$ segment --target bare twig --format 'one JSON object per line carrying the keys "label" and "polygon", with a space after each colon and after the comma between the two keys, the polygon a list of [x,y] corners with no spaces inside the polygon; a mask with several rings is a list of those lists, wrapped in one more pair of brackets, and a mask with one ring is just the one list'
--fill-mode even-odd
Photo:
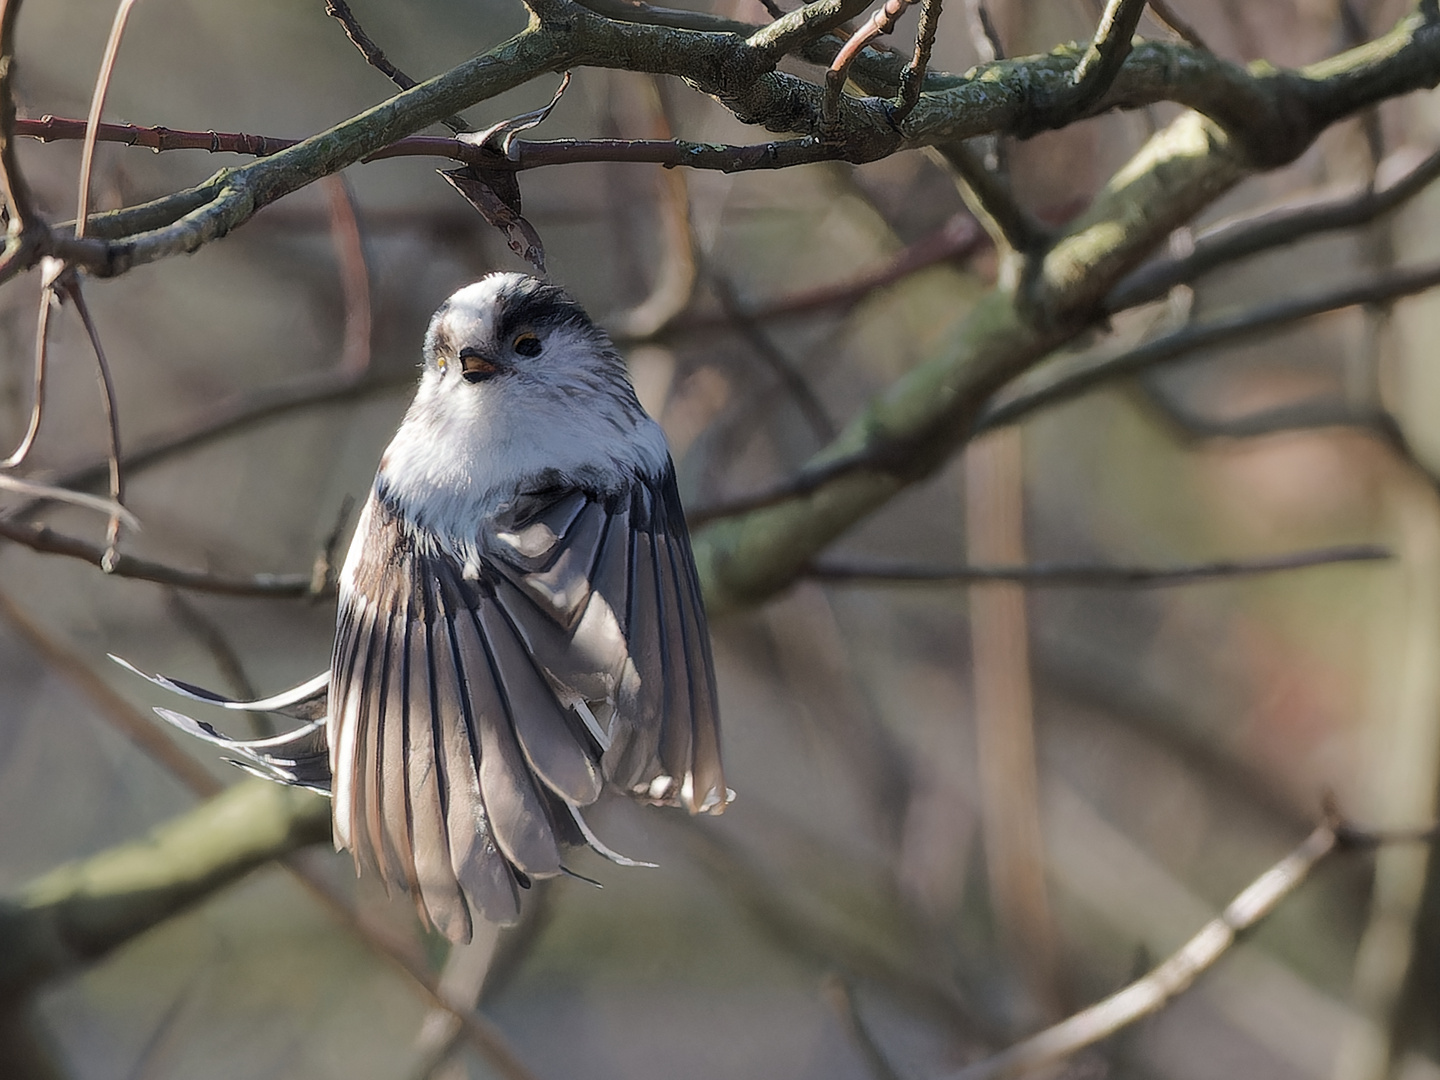
{"label": "bare twig", "polygon": [[[877,38],[891,32],[904,11],[917,0],[886,0],[870,19],[851,35],[837,54],[825,75],[825,89],[820,116],[822,141],[832,143],[844,141],[837,127],[839,120],[839,100],[848,77],[849,68],[864,47]],[[923,83],[923,71],[914,82]],[[920,91],[915,89],[916,102]],[[914,109],[912,104],[906,113]]]}
{"label": "bare twig", "polygon": [[136,0],[120,0],[97,77],[90,108],[82,151],[78,186],[77,207],[74,236],[77,240],[84,237],[87,222],[91,180],[96,136],[121,42],[130,12]]}
{"label": "bare twig", "polygon": [[65,268],[58,260],[45,260],[42,264],[42,277],[36,326],[35,355],[33,369],[32,410],[26,430],[17,447],[0,465],[0,469],[13,468],[23,463],[36,439],[43,419],[47,377],[50,316],[55,305],[54,280]]}
{"label": "bare twig", "polygon": [[1040,409],[1068,401],[1090,391],[1163,363],[1282,327],[1313,316],[1353,306],[1386,303],[1440,286],[1440,264],[1375,274],[1365,280],[1308,297],[1287,299],[1208,322],[1193,324],[1109,358],[1057,376],[1051,382],[1009,398],[985,410],[977,422],[977,430],[985,430],[1013,422]]}
{"label": "bare twig", "polygon": [[1008,567],[994,566],[937,567],[828,560],[811,568],[806,575],[822,582],[843,585],[966,585],[989,581],[1013,582],[1030,587],[1154,588],[1228,580],[1344,563],[1390,560],[1394,556],[1388,548],[1375,545],[1343,545],[1262,558],[1221,560],[1175,567],[1130,567],[1045,563]]}
{"label": "bare twig", "polygon": [[1173,32],[1181,39],[1193,47],[1208,52],[1213,52],[1195,28],[1175,10],[1169,0],[1149,0],[1148,5],[1152,14],[1160,23]]}
{"label": "bare twig", "polygon": [[722,309],[734,327],[776,377],[820,443],[824,444],[835,438],[836,428],[814,391],[791,359],[745,309],[728,278],[714,270],[708,270],[707,275]]}
{"label": "bare twig", "polygon": [[22,496],[34,503],[54,501],[90,509],[104,514],[108,517],[117,516],[132,527],[138,527],[139,521],[126,508],[110,499],[0,472],[0,491],[12,492]]}
{"label": "bare twig", "polygon": [[0,592],[0,615],[48,665],[59,672],[82,692],[98,710],[102,719],[194,793],[206,798],[218,793],[225,787],[209,771],[186,752],[169,740],[153,720],[144,715],[95,673],[81,657],[38,624],[5,593]]}
{"label": "bare twig", "polygon": [[[365,32],[344,0],[326,0],[325,13],[339,21],[346,35],[360,52],[368,64],[381,72],[402,90],[408,90],[417,85],[417,81],[406,74],[389,61],[383,52]],[[439,122],[457,134],[473,130],[461,116],[453,115],[444,118]]]}
{"label": "bare twig", "polygon": [[34,210],[32,194],[19,167],[14,142],[16,120],[14,92],[15,62],[15,27],[22,0],[0,0],[0,189],[9,218],[11,239],[6,246],[6,260],[22,255],[16,248],[17,234],[21,247],[25,246],[25,234],[28,230],[32,237],[44,230]]}
{"label": "bare twig", "polygon": [[896,104],[892,112],[892,120],[898,125],[913,111],[918,102],[923,89],[924,78],[930,59],[937,32],[942,6],[942,0],[921,0],[922,5],[914,52],[902,72]]}
{"label": "bare twig", "polygon": [[[653,337],[674,321],[690,303],[698,276],[690,209],[689,184],[682,169],[658,170],[655,179],[658,189],[656,204],[661,227],[662,253],[649,294],[639,303],[609,320],[617,337],[633,340]],[[648,76],[642,86],[648,129],[663,141],[673,138],[660,80]]]}
{"label": "bare twig", "polygon": [[1097,102],[1111,86],[1132,47],[1132,42],[1140,17],[1146,6],[1146,0],[1108,0],[1092,41],[1073,72],[1074,94],[1065,106],[1076,115],[1082,114]]}
{"label": "bare twig", "polygon": [[[799,290],[770,299],[757,300],[745,307],[747,317],[757,323],[838,308],[849,309],[872,293],[937,264],[965,259],[987,247],[987,235],[969,213],[958,213],[935,232],[908,245],[874,269],[834,283]],[[731,319],[723,310],[717,313],[689,313],[676,319],[668,328],[670,334],[690,334],[731,325]],[[618,340],[633,340],[616,333]]]}
{"label": "bare twig", "polygon": [[970,36],[981,62],[991,62],[1004,59],[1006,55],[1002,41],[988,9],[983,0],[967,0],[967,6]]}
{"label": "bare twig", "polygon": [[[225,595],[285,598],[296,598],[309,595],[310,574],[267,574],[247,576],[178,568],[120,553],[114,558],[107,572],[116,577],[140,579],[177,587]],[[0,537],[42,553],[61,555],[102,567],[109,548],[57,533],[47,526],[31,525],[0,518]]]}
{"label": "bare twig", "polygon": [[356,380],[364,376],[371,362],[372,317],[369,274],[352,191],[342,175],[336,174],[323,179],[321,185],[327,197],[332,243],[336,253],[344,308],[344,337],[336,372],[343,379]]}
{"label": "bare twig", "polygon": [[1339,846],[1334,825],[1327,823],[1315,829],[1304,842],[1239,894],[1220,916],[1210,922],[1176,952],[1142,978],[1100,1002],[995,1055],[951,1074],[951,1080],[995,1080],[1018,1076],[1042,1065],[1056,1063],[1158,1010],[1185,991],[1201,973],[1211,967],[1233,945],[1237,935],[1258,923],[1305,880],[1312,869]]}
{"label": "bare twig", "polygon": [[[111,499],[119,508],[124,506],[124,480],[121,462],[120,436],[113,381],[98,330],[86,303],[77,274],[71,272],[63,274],[56,287],[74,303],[87,332],[97,364],[97,374],[108,432],[108,465]],[[105,550],[98,566],[107,573],[113,572],[118,556],[118,546],[122,516],[119,512],[112,512],[107,534]]]}
{"label": "bare twig", "polygon": [[[1440,150],[1423,157],[1380,188],[1367,187],[1359,191],[1296,205],[1292,202],[1210,227],[1196,237],[1192,251],[1184,255],[1150,262],[1121,281],[1106,299],[1106,309],[1115,312],[1156,300],[1178,284],[1190,284],[1208,272],[1242,258],[1294,242],[1319,233],[1365,225],[1397,208],[1440,178]],[[1402,148],[1377,169],[1383,176],[1415,151]]]}
{"label": "bare twig", "polygon": [[832,973],[823,980],[820,989],[821,996],[829,1005],[876,1080],[901,1080],[900,1075],[890,1063],[858,1009],[850,983],[841,975]]}

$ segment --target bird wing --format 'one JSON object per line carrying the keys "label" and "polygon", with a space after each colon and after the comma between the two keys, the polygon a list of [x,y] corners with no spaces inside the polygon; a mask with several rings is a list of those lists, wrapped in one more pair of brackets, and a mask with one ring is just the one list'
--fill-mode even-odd
{"label": "bird wing", "polygon": [[605,780],[643,798],[702,810],[723,805],[727,794],[720,771],[713,671],[696,575],[672,474],[610,494],[550,487],[524,495],[479,537],[479,556],[463,562],[374,496],[367,505],[342,591],[330,691],[330,741],[336,842],[418,896],[424,912],[453,940],[469,938],[471,905],[493,921],[509,921],[518,914],[518,886],[563,872],[562,850],[585,843],[616,859],[589,831],[578,810],[597,800]]}

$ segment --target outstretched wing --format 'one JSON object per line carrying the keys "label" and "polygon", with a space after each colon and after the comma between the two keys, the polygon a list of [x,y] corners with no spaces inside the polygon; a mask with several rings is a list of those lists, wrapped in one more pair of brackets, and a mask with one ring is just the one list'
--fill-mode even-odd
{"label": "outstretched wing", "polygon": [[468,564],[404,522],[378,497],[368,502],[343,580],[330,692],[330,742],[336,842],[416,894],[429,917],[453,940],[468,939],[472,907],[490,920],[509,921],[518,913],[518,886],[563,872],[563,849],[586,843],[613,857],[590,833],[578,811],[596,800],[606,779],[646,799],[707,809],[723,804],[726,793],[719,765],[713,673],[699,592],[672,473],[660,482],[613,494],[547,489],[526,496],[484,537]]}

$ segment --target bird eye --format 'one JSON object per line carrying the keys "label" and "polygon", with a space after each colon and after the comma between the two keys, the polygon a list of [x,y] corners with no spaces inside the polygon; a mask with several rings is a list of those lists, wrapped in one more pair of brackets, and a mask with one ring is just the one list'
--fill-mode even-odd
{"label": "bird eye", "polygon": [[436,358],[436,366],[438,371],[442,373],[446,371],[448,364],[447,360],[443,355]]}
{"label": "bird eye", "polygon": [[519,334],[514,340],[512,346],[515,352],[524,357],[536,357],[542,350],[542,344],[538,336],[530,331]]}

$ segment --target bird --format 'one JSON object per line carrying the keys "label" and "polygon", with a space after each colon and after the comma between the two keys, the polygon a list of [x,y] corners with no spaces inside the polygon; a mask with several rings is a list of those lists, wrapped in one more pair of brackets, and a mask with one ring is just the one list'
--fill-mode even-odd
{"label": "bird", "polygon": [[638,865],[602,844],[582,815],[609,786],[647,803],[718,814],[732,800],[721,762],[715,673],[702,595],[668,444],[659,425],[643,410],[611,339],[561,286],[519,273],[492,273],[450,295],[428,323],[418,390],[380,464],[339,575],[336,632],[330,669],[289,691],[256,701],[241,701],[116,661],[170,691],[223,708],[270,711],[302,721],[299,727],[270,738],[241,741],[172,709],[155,710],[167,721],[234,754],[234,763],[266,778],[327,793],[332,801],[333,842],[386,884],[412,894],[421,918],[458,944],[471,940],[476,918],[510,924],[533,881],[567,873],[566,853],[585,846],[623,865]]}

